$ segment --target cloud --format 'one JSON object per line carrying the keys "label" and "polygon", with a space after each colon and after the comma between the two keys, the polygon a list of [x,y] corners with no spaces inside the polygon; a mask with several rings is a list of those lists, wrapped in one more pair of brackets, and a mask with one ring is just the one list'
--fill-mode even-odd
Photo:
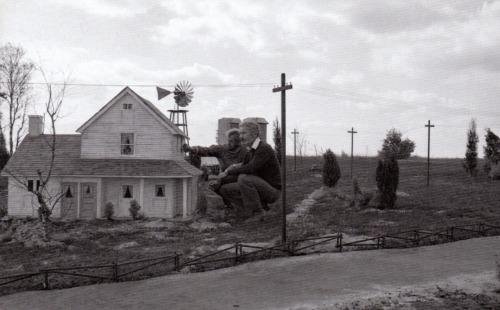
{"label": "cloud", "polygon": [[353,26],[374,34],[392,34],[404,32],[419,32],[426,28],[442,23],[465,18],[474,11],[477,11],[480,7],[480,3],[454,2],[447,3],[431,1],[399,1],[395,0],[375,1],[366,0],[353,2],[350,7],[345,7],[343,11],[349,19]]}
{"label": "cloud", "polygon": [[235,46],[242,48],[241,53],[250,53],[248,55],[271,58],[284,57],[292,51],[304,59],[317,61],[323,59],[326,52],[326,43],[322,37],[315,34],[319,30],[324,33],[332,30],[331,26],[343,22],[340,17],[329,12],[321,12],[307,2],[293,2],[283,6],[281,1],[257,2],[250,2],[219,0],[209,2],[191,1],[168,1],[163,3],[168,21],[152,28],[154,33],[150,38],[155,42],[160,42],[166,45],[192,43],[200,44],[207,48],[216,48],[222,51]]}
{"label": "cloud", "polygon": [[66,6],[86,12],[88,14],[112,18],[126,18],[133,17],[137,15],[145,13],[149,7],[151,7],[152,3],[148,4],[148,1],[140,1],[142,2],[133,1],[99,0],[72,1],[62,0],[49,0],[52,2],[57,4]]}
{"label": "cloud", "polygon": [[168,1],[161,4],[164,8],[171,16],[166,24],[153,27],[155,33],[152,37],[153,41],[161,42],[168,45],[173,44],[182,44],[186,42],[196,42],[202,45],[218,45],[221,49],[226,48],[235,43],[253,52],[264,50],[265,39],[262,35],[263,29],[259,22],[264,11],[262,7],[254,3],[235,3],[231,1],[190,2],[182,1]]}

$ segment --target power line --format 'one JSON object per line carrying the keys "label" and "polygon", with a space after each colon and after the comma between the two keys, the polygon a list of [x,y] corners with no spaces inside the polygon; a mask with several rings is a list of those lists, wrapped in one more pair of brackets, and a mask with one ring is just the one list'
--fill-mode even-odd
{"label": "power line", "polygon": [[[33,85],[47,85],[47,84],[59,86],[70,86],[93,87],[127,87],[125,86],[134,87],[154,87],[158,86],[169,87],[174,87],[177,85],[147,84],[110,84],[88,83],[56,83],[34,82],[30,82],[26,84]],[[193,84],[193,86],[200,87],[211,87],[215,88],[217,87],[221,88],[228,87],[226,88],[235,87],[235,88],[242,87],[246,87],[250,88],[257,87],[270,87],[276,84],[270,83],[243,83],[241,84]],[[5,84],[7,82],[0,82],[0,83]]]}
{"label": "power line", "polygon": [[[328,88],[323,88],[313,87],[305,89],[306,88],[298,88],[302,92],[304,92],[318,96],[331,98],[332,96],[355,100],[363,102],[374,103],[378,103],[384,105],[399,106],[407,109],[412,107],[413,102],[408,102],[401,100],[382,97],[366,95],[347,91],[341,91]],[[473,113],[480,115],[483,115],[491,117],[496,111],[491,111],[487,112],[483,111],[473,110],[469,108],[458,107],[452,106],[448,106],[440,104],[434,104],[427,108],[439,108],[452,111],[464,113],[466,115]],[[318,91],[322,92],[324,93],[318,93]]]}

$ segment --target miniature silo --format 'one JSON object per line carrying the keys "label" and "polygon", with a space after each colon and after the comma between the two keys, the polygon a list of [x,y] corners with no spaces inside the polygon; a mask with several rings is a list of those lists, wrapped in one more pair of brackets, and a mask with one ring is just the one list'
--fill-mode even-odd
{"label": "miniature silo", "polygon": [[239,118],[222,118],[218,120],[218,144],[220,145],[225,144],[229,141],[227,141],[226,132],[230,129],[235,128],[239,128],[239,123],[240,125],[241,121]]}

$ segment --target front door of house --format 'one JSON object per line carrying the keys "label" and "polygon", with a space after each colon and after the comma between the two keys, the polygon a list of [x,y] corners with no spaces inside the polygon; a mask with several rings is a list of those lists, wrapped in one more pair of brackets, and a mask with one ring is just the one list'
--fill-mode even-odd
{"label": "front door of house", "polygon": [[96,189],[97,187],[95,182],[91,182],[87,183],[81,183],[80,189],[81,191],[80,217],[84,219],[91,219],[97,217],[97,200]]}
{"label": "front door of house", "polygon": [[136,199],[134,190],[135,188],[134,184],[130,183],[131,184],[125,184],[121,186],[121,190],[120,207],[117,216],[123,217],[127,217],[130,216],[129,207],[130,209],[130,202],[134,199],[139,200],[137,199]]}
{"label": "front door of house", "polygon": [[61,210],[61,218],[77,218],[77,199],[78,195],[77,190],[77,182],[69,182],[67,183],[63,183],[62,186]]}

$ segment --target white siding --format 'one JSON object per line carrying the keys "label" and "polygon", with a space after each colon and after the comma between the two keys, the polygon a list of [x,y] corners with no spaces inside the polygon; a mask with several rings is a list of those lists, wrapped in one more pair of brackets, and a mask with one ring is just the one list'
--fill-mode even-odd
{"label": "white siding", "polygon": [[[144,183],[144,215],[147,217],[157,217],[170,218],[176,216],[176,211],[174,207],[174,184],[175,180],[171,179],[146,179]],[[156,185],[165,185],[165,197],[156,197],[155,188],[156,190]]]}
{"label": "white siding", "polygon": [[77,191],[78,196],[76,200],[77,204],[77,209],[81,208],[80,207],[81,199],[80,195],[81,193],[81,183],[96,183],[96,200],[97,216],[98,218],[103,216],[103,212],[104,206],[102,202],[102,187],[100,178],[88,178],[68,177],[63,177],[60,182],[63,183],[70,183],[72,182],[77,183],[78,190]]}
{"label": "white siding", "polygon": [[[181,145],[176,137],[152,114],[147,109],[143,104],[136,101],[130,94],[126,94],[121,98],[102,115],[93,122],[82,134],[82,151],[81,149],[82,158],[131,158],[154,159],[183,159],[183,154],[180,150]],[[134,155],[121,155],[121,133],[134,133]],[[123,103],[132,103],[133,109],[129,110],[123,109]]]}
{"label": "white siding", "polygon": [[[174,190],[174,185],[179,181],[175,179],[144,179],[143,204],[140,211],[147,217],[160,217],[164,218],[177,216],[179,209],[182,215],[182,209],[175,208],[175,201],[179,199]],[[103,194],[102,202],[104,206],[108,202],[112,202],[114,206],[114,216],[118,218],[122,217],[130,217],[129,208],[129,204],[132,199],[128,199],[122,198],[123,192],[123,185],[133,185],[133,198],[140,202],[140,179],[124,178],[107,178],[102,181]],[[165,198],[155,197],[155,185],[165,185]],[[163,210],[159,210],[160,206],[163,206]]]}
{"label": "white siding", "polygon": [[[8,214],[12,216],[22,217],[27,216],[32,216],[37,217],[38,215],[37,210],[39,205],[38,204],[36,196],[26,190],[26,188],[22,186],[13,178],[9,177],[8,193],[9,197],[8,202]],[[52,200],[49,200],[49,208],[52,207],[52,203],[56,201],[60,191],[60,180],[58,179],[52,178],[47,185],[46,188],[48,192],[46,197],[53,196]],[[51,217],[60,217],[60,201],[55,204]]]}
{"label": "white siding", "polygon": [[[58,198],[61,188],[61,183],[70,182],[76,182],[79,188],[81,183],[88,182],[95,182],[97,186],[97,217],[103,217],[104,211],[104,207],[107,202],[112,202],[115,207],[114,217],[123,218],[130,217],[129,209],[131,199],[136,199],[140,203],[140,179],[134,178],[74,178],[66,177],[64,178],[52,178],[47,187],[54,199]],[[144,179],[143,205],[140,211],[147,217],[156,217],[169,218],[177,216],[182,216],[183,210],[183,179]],[[9,178],[9,188],[8,215],[21,217],[30,216],[38,216],[37,210],[38,204],[35,196],[27,191],[26,189],[19,186],[13,178]],[[187,188],[188,215],[192,215],[195,210],[197,201],[197,187],[198,179],[196,177],[188,179]],[[129,199],[122,198],[123,192],[123,185],[133,185],[133,198]],[[165,198],[155,197],[155,185],[165,185]],[[60,200],[55,206],[53,210],[52,217],[60,217]],[[76,200],[80,205],[80,196]]]}
{"label": "white siding", "polygon": [[[188,212],[187,214],[188,216],[193,214],[196,208],[197,201],[198,185],[198,180],[197,176],[192,178],[188,179],[187,186],[187,191],[188,195],[187,200]],[[176,214],[183,215],[183,179],[176,179],[174,187],[175,189],[175,198],[174,202],[176,211]]]}
{"label": "white siding", "polygon": [[[104,205],[108,202],[113,203],[114,207],[114,217],[130,217],[129,206],[130,208],[130,201],[134,199],[140,201],[139,193],[140,187],[140,179],[112,178],[103,179],[103,193]],[[123,185],[129,185],[133,186],[133,198],[123,198]]]}

